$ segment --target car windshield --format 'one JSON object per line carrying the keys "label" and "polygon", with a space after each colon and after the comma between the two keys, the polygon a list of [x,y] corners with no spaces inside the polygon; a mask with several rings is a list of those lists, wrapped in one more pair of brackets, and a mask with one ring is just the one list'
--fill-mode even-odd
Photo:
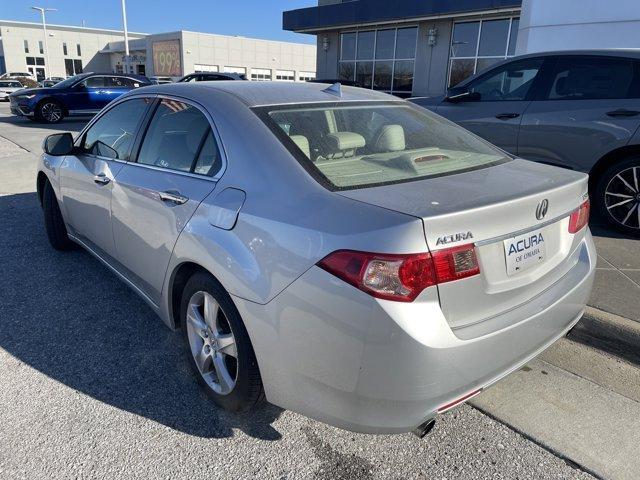
{"label": "car windshield", "polygon": [[68,78],[54,85],[53,88],[66,88],[72,85],[79,80],[87,76],[86,74],[79,74],[81,75],[76,75]]}
{"label": "car windshield", "polygon": [[23,87],[21,83],[16,81],[0,81],[0,85],[1,87],[14,88],[21,88]]}
{"label": "car windshield", "polygon": [[258,114],[308,171],[331,189],[349,189],[414,180],[463,172],[502,163],[510,159],[505,153],[454,124],[432,113],[404,102],[350,103],[340,103],[263,107],[255,108]]}

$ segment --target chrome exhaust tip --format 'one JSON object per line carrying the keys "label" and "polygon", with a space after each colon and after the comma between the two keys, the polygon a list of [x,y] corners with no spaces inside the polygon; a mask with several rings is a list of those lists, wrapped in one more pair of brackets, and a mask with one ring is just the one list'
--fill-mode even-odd
{"label": "chrome exhaust tip", "polygon": [[435,418],[432,418],[412,430],[412,433],[417,436],[417,437],[422,439],[423,438],[432,430],[435,425]]}

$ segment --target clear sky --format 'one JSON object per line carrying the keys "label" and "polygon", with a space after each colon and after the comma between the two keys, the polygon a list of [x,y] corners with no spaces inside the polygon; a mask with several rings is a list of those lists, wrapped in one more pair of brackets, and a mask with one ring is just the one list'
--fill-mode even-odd
{"label": "clear sky", "polygon": [[[282,31],[282,11],[317,5],[317,1],[309,0],[126,0],[129,31],[151,33],[184,30],[309,43],[314,43],[314,36]],[[121,0],[0,0],[0,19],[40,22],[40,14],[30,9],[31,5],[55,8],[59,11],[47,13],[47,23],[81,26],[84,20],[86,27],[122,29]]]}

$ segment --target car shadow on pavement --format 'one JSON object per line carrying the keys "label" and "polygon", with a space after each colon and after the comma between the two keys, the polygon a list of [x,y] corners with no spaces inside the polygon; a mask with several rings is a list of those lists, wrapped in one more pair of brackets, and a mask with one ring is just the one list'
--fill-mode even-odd
{"label": "car shadow on pavement", "polygon": [[281,415],[282,409],[266,403],[254,412],[240,415],[228,413],[220,409],[202,392],[191,371],[180,333],[170,331],[145,303],[94,258],[84,251],[57,252],[49,246],[44,230],[41,213],[35,193],[0,196],[0,247],[3,253],[0,269],[2,281],[0,292],[0,347],[22,362],[69,387],[110,405],[145,417],[191,435],[208,438],[233,436],[234,427],[253,437],[266,440],[278,440],[282,435],[270,425]]}

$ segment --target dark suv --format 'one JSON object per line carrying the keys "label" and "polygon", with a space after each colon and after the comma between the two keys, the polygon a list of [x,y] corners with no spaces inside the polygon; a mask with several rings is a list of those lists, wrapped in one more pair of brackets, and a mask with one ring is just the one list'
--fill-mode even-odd
{"label": "dark suv", "polygon": [[20,91],[10,95],[11,111],[16,115],[25,116],[31,119],[47,123],[56,123],[69,115],[82,115],[95,114],[110,102],[121,95],[135,88],[151,84],[146,77],[137,75],[126,75],[106,73],[84,73],[69,78],[47,88],[36,88]]}
{"label": "dark suv", "polygon": [[514,155],[535,161],[557,165],[589,173],[592,202],[613,225],[628,233],[640,236],[640,52],[619,50],[615,51],[575,51],[525,55],[501,62],[449,89],[446,96],[426,98],[414,98],[410,100],[461,125]]}

